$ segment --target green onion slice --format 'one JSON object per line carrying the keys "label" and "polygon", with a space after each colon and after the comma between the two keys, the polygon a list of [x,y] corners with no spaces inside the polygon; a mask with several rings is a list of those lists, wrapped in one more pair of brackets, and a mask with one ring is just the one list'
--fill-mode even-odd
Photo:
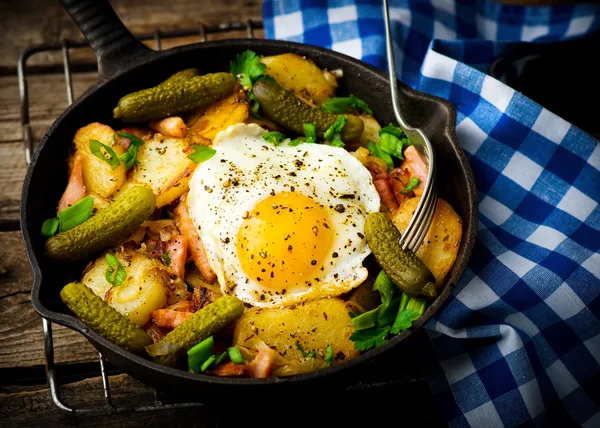
{"label": "green onion slice", "polygon": [[119,158],[112,148],[96,140],[89,140],[89,146],[90,150],[95,156],[109,164],[113,170],[117,168],[120,164]]}
{"label": "green onion slice", "polygon": [[330,366],[333,362],[334,357],[333,353],[333,349],[332,344],[329,344],[326,350],[325,360],[326,366]]}
{"label": "green onion slice", "polygon": [[245,362],[243,358],[240,350],[238,347],[234,346],[235,347],[229,347],[227,351],[230,359],[233,363],[238,364],[242,364]]}
{"label": "green onion slice", "polygon": [[125,269],[118,259],[110,253],[106,254],[106,259],[109,265],[109,267],[105,273],[105,277],[107,281],[111,284],[116,287],[120,286],[124,282],[127,277],[127,274]]}
{"label": "green onion slice", "polygon": [[137,153],[139,148],[144,144],[143,140],[131,134],[123,132],[119,132],[118,135],[121,138],[125,138],[129,139],[130,143],[128,149],[124,154],[119,157],[119,160],[125,163],[126,169],[127,171],[137,164]]}
{"label": "green onion slice", "polygon": [[308,143],[316,143],[317,141],[317,137],[316,126],[310,123],[304,123],[303,125],[305,133],[306,140],[304,140]]}
{"label": "green onion slice", "polygon": [[201,163],[206,161],[213,157],[217,151],[207,146],[205,146],[200,144],[192,145],[192,148],[195,152],[187,156],[190,159],[196,163]]}
{"label": "green onion slice", "polygon": [[406,187],[402,190],[401,191],[402,194],[406,194],[414,190],[421,182],[421,180],[419,178],[415,177],[411,177],[410,181],[409,182]]}
{"label": "green onion slice", "polygon": [[211,355],[201,366],[200,370],[203,372],[207,370],[212,364],[215,361],[216,357],[215,355]]}
{"label": "green onion slice", "polygon": [[197,373],[203,371],[202,368],[205,362],[214,354],[212,349],[214,341],[213,336],[210,336],[187,351],[188,357],[188,370],[193,373]]}
{"label": "green onion slice", "polygon": [[82,223],[90,218],[93,210],[94,199],[90,196],[86,196],[76,203],[58,213],[58,217],[60,222],[60,231],[66,231]]}
{"label": "green onion slice", "polygon": [[339,134],[342,130],[346,123],[346,119],[344,116],[340,116],[325,132],[324,136],[326,140],[330,141],[336,139],[341,141],[341,137],[333,138],[337,136],[334,134]]}
{"label": "green onion slice", "polygon": [[264,140],[269,142],[277,146],[281,144],[285,138],[285,137],[282,133],[275,131],[271,131],[266,133],[263,137]]}
{"label": "green onion slice", "polygon": [[55,218],[50,218],[45,220],[43,223],[41,230],[41,235],[47,238],[48,238],[55,235],[58,231],[59,225],[60,225],[60,221],[58,217],[53,217]]}
{"label": "green onion slice", "polygon": [[384,152],[381,148],[378,143],[371,141],[373,140],[368,140],[367,146],[369,151],[372,155],[381,159],[385,161],[389,169],[392,169],[394,166],[393,161],[390,155]]}
{"label": "green onion slice", "polygon": [[169,251],[166,251],[162,256],[163,259],[167,265],[168,266],[170,266],[171,262],[170,253]]}

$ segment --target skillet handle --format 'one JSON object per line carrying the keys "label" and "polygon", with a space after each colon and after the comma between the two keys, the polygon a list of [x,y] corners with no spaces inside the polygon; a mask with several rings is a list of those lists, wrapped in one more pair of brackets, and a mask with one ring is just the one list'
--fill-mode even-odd
{"label": "skillet handle", "polygon": [[134,65],[148,60],[157,53],[144,45],[136,39],[123,24],[107,0],[58,0],[70,15],[92,47],[98,63],[98,81],[103,82],[129,69]]}

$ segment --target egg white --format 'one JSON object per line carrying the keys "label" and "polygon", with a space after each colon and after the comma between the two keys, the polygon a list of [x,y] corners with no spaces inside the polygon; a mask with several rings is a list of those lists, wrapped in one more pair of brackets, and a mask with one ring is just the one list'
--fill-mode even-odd
{"label": "egg white", "polygon": [[[235,295],[243,301],[258,307],[282,307],[317,298],[338,296],[360,285],[366,278],[368,273],[361,263],[371,253],[363,234],[366,215],[380,209],[380,198],[373,184],[370,172],[353,156],[344,149],[321,144],[303,144],[293,147],[287,145],[288,140],[278,147],[261,138],[267,132],[256,124],[236,124],[219,133],[214,140],[213,147],[217,152],[212,158],[198,165],[192,176],[187,201],[189,212],[205,247],[210,265],[216,274],[223,293]],[[290,287],[281,293],[266,289],[243,271],[237,252],[238,232],[244,220],[259,202],[276,193],[297,191],[312,199],[327,211],[334,234],[333,245],[314,281]],[[341,213],[334,208],[340,204],[345,208]]]}

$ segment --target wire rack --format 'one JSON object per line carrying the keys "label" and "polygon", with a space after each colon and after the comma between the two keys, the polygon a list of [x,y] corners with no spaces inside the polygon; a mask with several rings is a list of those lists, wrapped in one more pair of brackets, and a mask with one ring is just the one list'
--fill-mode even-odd
{"label": "wire rack", "polygon": [[[202,403],[192,402],[163,403],[160,391],[154,388],[154,402],[150,404],[141,406],[119,406],[113,403],[109,378],[107,370],[107,363],[103,355],[99,352],[99,369],[103,383],[104,405],[83,408],[72,406],[64,402],[60,392],[60,381],[59,372],[54,360],[54,346],[51,322],[43,318],[44,347],[45,353],[47,380],[52,401],[55,406],[65,412],[73,414],[108,414],[124,412],[140,412],[204,406]],[[62,68],[64,73],[67,99],[69,105],[73,102],[73,74],[70,51],[75,48],[89,47],[88,42],[63,40],[61,43],[33,45],[25,48],[20,55],[17,66],[21,113],[21,123],[23,128],[24,150],[25,160],[29,166],[34,148],[34,138],[30,118],[30,107],[28,91],[28,70],[27,62],[32,56],[41,53],[60,52],[62,56]],[[212,34],[245,31],[248,38],[253,38],[256,30],[264,28],[261,21],[246,20],[215,25],[200,25],[195,28],[182,29],[167,31],[157,30],[151,33],[137,34],[137,38],[142,41],[154,41],[155,50],[161,50],[163,39],[170,39],[194,36],[199,37],[200,42],[206,41],[208,36]]]}

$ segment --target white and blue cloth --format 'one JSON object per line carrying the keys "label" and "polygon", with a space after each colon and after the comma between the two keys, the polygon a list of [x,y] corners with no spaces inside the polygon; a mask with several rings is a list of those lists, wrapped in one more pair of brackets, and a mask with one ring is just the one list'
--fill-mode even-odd
{"label": "white and blue cloth", "polygon": [[[518,7],[481,0],[395,0],[391,8],[399,77],[413,88],[450,100],[457,108],[457,135],[473,170],[478,191],[480,220],[476,246],[466,272],[446,303],[426,325],[432,350],[425,369],[441,413],[451,427],[508,427],[569,426],[600,427],[600,144],[592,137],[486,73],[491,63],[512,42],[545,43],[586,36],[600,29],[600,5],[585,4],[547,7]],[[386,69],[382,6],[380,0],[264,0],[263,9],[266,36],[327,47]]]}

